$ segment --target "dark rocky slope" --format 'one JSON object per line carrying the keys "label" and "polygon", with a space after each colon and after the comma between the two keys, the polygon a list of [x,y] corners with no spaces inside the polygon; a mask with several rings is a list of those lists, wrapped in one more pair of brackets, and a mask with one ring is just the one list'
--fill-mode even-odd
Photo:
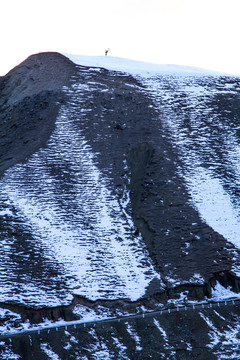
{"label": "dark rocky slope", "polygon": [[[140,233],[153,262],[155,269],[161,276],[163,285],[156,279],[150,284],[144,297],[132,303],[125,299],[114,301],[100,300],[93,302],[75,295],[72,303],[67,306],[39,309],[34,309],[18,304],[3,303],[2,308],[7,308],[21,315],[24,322],[27,318],[34,323],[46,318],[57,320],[60,316],[66,320],[76,319],[73,310],[78,303],[91,308],[106,306],[114,312],[121,308],[130,313],[143,306],[153,309],[160,303],[166,304],[169,299],[177,299],[180,293],[185,293],[189,300],[201,300],[206,296],[210,297],[212,289],[217,280],[226,287],[230,285],[235,291],[239,291],[239,279],[231,273],[232,263],[231,244],[202,221],[197,211],[191,206],[188,193],[184,183],[177,170],[181,164],[181,160],[162,126],[161,119],[143,85],[131,76],[117,72],[77,66],[59,53],[44,53],[32,56],[0,79],[0,175],[16,163],[23,162],[32,154],[45,145],[53,131],[60,106],[64,104],[71,106],[73,123],[82,133],[94,152],[97,165],[104,175],[109,179],[109,189],[120,201],[126,187],[130,190],[131,206],[128,210],[134,221],[136,236]],[[127,330],[128,324],[106,326],[77,334],[78,342],[71,341],[71,350],[67,350],[66,344],[70,341],[68,334],[40,339],[38,337],[28,344],[25,339],[15,340],[14,344],[7,345],[23,359],[48,358],[41,345],[47,343],[61,359],[89,359],[100,358],[100,349],[107,345],[113,358],[125,359],[216,359],[217,348],[213,350],[209,345],[208,326],[201,316],[194,311],[190,314],[169,315],[157,320],[165,330],[160,332],[153,320],[139,320],[133,326],[140,338],[141,346],[134,341]],[[223,317],[229,325],[234,326],[239,309],[235,307],[230,315],[223,309],[219,318],[213,311],[209,315],[217,328],[225,327]],[[3,234],[13,231],[5,218],[0,220]],[[80,93],[74,87],[75,83],[91,88]],[[19,242],[23,242],[25,237],[15,230],[14,235]],[[71,95],[62,90],[66,86],[73,90]],[[196,273],[201,277],[200,281],[194,278]],[[186,243],[191,245],[186,252]],[[82,114],[82,109],[89,109]]]}
{"label": "dark rocky slope", "polygon": [[15,163],[23,161],[41,146],[43,146],[53,130],[56,117],[58,113],[60,103],[63,101],[63,94],[61,90],[62,86],[68,84],[71,76],[76,72],[76,68],[74,64],[62,55],[54,53],[42,53],[35,56],[30,56],[29,58],[9,72],[6,76],[0,78],[0,129],[1,133],[0,144],[0,174]]}
{"label": "dark rocky slope", "polygon": [[[130,179],[129,187],[134,221],[138,230],[142,235],[156,267],[163,276],[168,288],[172,286],[167,279],[172,279],[172,274],[177,279],[176,283],[188,283],[189,279],[197,273],[201,275],[207,284],[217,274],[231,269],[231,256],[226,249],[233,246],[225,241],[222,236],[215,232],[200,219],[199,215],[190,204],[189,197],[182,178],[178,174],[177,170],[181,160],[163,130],[159,113],[155,111],[144,87],[129,76],[103,70],[96,76],[95,72],[89,72],[87,77],[82,76],[80,71],[79,80],[83,84],[94,83],[91,87],[91,101],[87,92],[81,95],[81,103],[75,106],[73,114],[79,127],[97,155],[98,164],[104,173],[113,180],[114,187],[112,191],[116,192],[121,198],[121,190],[124,185],[126,177]],[[87,115],[79,117],[81,107],[88,108]],[[109,92],[101,92],[101,87],[107,83]],[[187,256],[185,252],[186,242],[191,244]],[[125,161],[129,167],[127,173],[125,167]],[[155,292],[159,291],[156,284]],[[207,294],[203,292],[200,298]]]}

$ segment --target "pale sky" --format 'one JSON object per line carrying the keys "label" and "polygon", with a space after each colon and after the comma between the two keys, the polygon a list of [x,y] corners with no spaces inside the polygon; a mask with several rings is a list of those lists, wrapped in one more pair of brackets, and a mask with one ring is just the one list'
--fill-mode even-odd
{"label": "pale sky", "polygon": [[83,55],[104,55],[105,48],[110,48],[109,56],[119,57],[162,64],[174,64],[195,66],[207,69],[231,73],[240,75],[240,50],[239,46],[240,24],[239,16],[240,12],[240,0],[66,0],[1,0],[0,6],[1,20],[0,24],[1,38],[0,75],[3,75],[30,55],[36,53],[44,51],[55,51]]}

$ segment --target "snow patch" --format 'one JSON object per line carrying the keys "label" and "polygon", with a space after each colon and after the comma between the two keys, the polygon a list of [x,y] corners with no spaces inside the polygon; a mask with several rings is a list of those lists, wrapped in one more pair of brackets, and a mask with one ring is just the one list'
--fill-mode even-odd
{"label": "snow patch", "polygon": [[[12,346],[6,345],[4,342],[4,350],[1,350],[0,353],[0,358],[6,360],[20,360],[21,358],[20,356],[14,353],[11,347]],[[1,345],[2,347],[2,344]]]}
{"label": "snow patch", "polygon": [[78,315],[83,322],[89,322],[97,320],[101,320],[108,319],[115,317],[108,308],[102,307],[104,306],[99,306],[95,309],[92,309],[87,307],[83,305],[76,305],[74,308],[74,314]]}
{"label": "snow patch", "polygon": [[13,214],[11,210],[7,208],[8,209],[1,210],[0,212],[0,216],[12,216]]}
{"label": "snow patch", "polygon": [[239,340],[240,332],[240,325],[237,321],[232,324],[228,324],[227,330],[220,330],[216,327],[211,319],[202,313],[199,314],[206,322],[210,329],[209,333],[210,341],[207,346],[212,349],[212,353],[216,355],[218,360],[240,359],[240,344]]}
{"label": "snow patch", "polygon": [[89,333],[95,341],[87,348],[85,349],[90,352],[92,358],[98,360],[107,360],[114,359],[114,357],[110,352],[107,345],[106,344],[101,338],[97,336],[96,332],[94,329],[90,329],[89,332]]}
{"label": "snow patch", "polygon": [[218,281],[217,283],[212,291],[212,300],[216,301],[220,301],[225,299],[236,298],[240,298],[240,294],[238,294],[232,291],[230,286],[227,288],[223,287]]}
{"label": "snow patch", "polygon": [[73,54],[69,54],[63,53],[63,55],[67,57],[76,64],[89,67],[104,68],[110,70],[120,71],[130,73],[136,75],[149,76],[155,74],[173,75],[174,74],[185,76],[187,75],[191,76],[216,75],[223,75],[220,73],[204,69],[194,67],[170,64],[156,64],[115,57],[107,56],[85,56]]}
{"label": "snow patch", "polygon": [[[153,320],[154,324],[160,332],[165,344],[164,347],[166,351],[166,349],[170,350],[174,350],[173,345],[172,347],[169,343],[169,340],[166,332],[161,326],[159,322],[160,321],[158,321],[154,318]],[[172,355],[174,355],[175,351],[173,351]]]}
{"label": "snow patch", "polygon": [[42,343],[41,346],[41,350],[50,358],[48,359],[55,360],[61,360],[59,356],[55,353],[54,352],[49,344],[45,343]]}
{"label": "snow patch", "polygon": [[195,274],[189,279],[189,283],[202,285],[203,283],[204,285],[204,279],[201,275],[196,273],[197,274]]}
{"label": "snow patch", "polygon": [[130,335],[134,340],[136,344],[136,351],[141,351],[142,349],[141,342],[140,338],[137,333],[133,326],[131,326],[128,322],[127,324],[127,330]]}
{"label": "snow patch", "polygon": [[118,358],[124,360],[130,360],[126,353],[127,351],[127,346],[126,346],[122,343],[120,342],[118,338],[113,336],[112,339],[117,349],[118,353]]}
{"label": "snow patch", "polygon": [[189,191],[191,195],[194,204],[197,208],[201,216],[212,228],[238,247],[240,248],[240,212],[238,208],[234,206],[228,193],[224,190],[220,180],[213,175],[210,171],[199,166],[195,171],[186,176],[186,181],[189,187]]}

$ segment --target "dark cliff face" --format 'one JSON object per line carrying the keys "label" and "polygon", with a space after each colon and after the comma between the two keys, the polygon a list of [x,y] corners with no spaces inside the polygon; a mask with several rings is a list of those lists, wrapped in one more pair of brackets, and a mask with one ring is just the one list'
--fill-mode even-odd
{"label": "dark cliff face", "polygon": [[[234,291],[239,291],[239,280],[232,271],[234,246],[205,223],[192,203],[185,183],[179,171],[182,160],[163,125],[164,112],[158,111],[147,89],[140,80],[124,73],[78,66],[60,54],[54,53],[45,53],[32,56],[0,79],[0,174],[3,183],[1,203],[6,212],[0,219],[1,240],[11,245],[7,260],[2,256],[2,269],[7,272],[8,263],[13,274],[1,277],[2,287],[6,287],[6,301],[1,297],[2,307],[20,315],[23,322],[28,319],[36,324],[46,318],[56,321],[59,317],[69,321],[79,317],[73,311],[78,304],[98,313],[105,307],[115,315],[119,312],[132,313],[143,306],[152,310],[178,300],[183,294],[185,300],[202,300],[205,296],[210,297],[217,280],[225,287],[231,286]],[[75,358],[77,354],[85,359],[97,358],[106,345],[108,358],[131,359],[148,359],[150,354],[152,359],[215,359],[221,346],[214,348],[214,340],[209,340],[209,334],[222,326],[224,317],[230,327],[238,326],[235,317],[239,310],[235,307],[230,317],[226,310],[219,310],[219,316],[212,311],[174,315],[170,314],[162,318],[138,321],[133,324],[107,325],[97,329],[92,328],[81,333],[81,341],[71,339],[67,333],[34,340],[34,345],[28,345],[25,340],[15,340],[13,345],[7,342],[6,346],[23,359],[32,359],[43,356],[48,359],[52,350],[62,359]],[[117,246],[127,238],[137,257],[140,250],[138,240],[150,258],[152,268],[144,257],[137,266],[144,269],[147,281],[146,292],[133,301],[122,290],[116,298],[106,296],[114,289],[103,290],[97,301],[87,298],[88,291],[79,294],[74,289],[74,281],[78,280],[74,267],[72,275],[63,265],[61,249],[65,227],[56,235],[50,233],[56,222],[65,221],[68,228],[76,234],[74,226],[77,221],[77,233],[84,255],[89,238],[94,244],[78,264],[79,269],[86,258],[92,266],[88,276],[95,272],[101,275],[110,242],[103,248],[105,229],[95,214],[98,210],[101,217],[107,211],[97,204],[98,198],[111,208],[107,219],[112,232],[105,232],[112,239],[117,239]],[[43,306],[37,293],[32,290],[34,300],[26,300],[22,293],[28,278],[31,286],[41,289],[39,296],[45,291],[51,297],[56,295],[56,306]],[[44,226],[34,223],[29,210],[21,213],[24,196],[31,205],[30,211],[39,211]],[[54,221],[47,223],[47,210],[57,208]],[[225,99],[228,107],[227,95],[216,103],[222,108]],[[40,183],[41,167],[44,171],[44,188]],[[120,286],[113,276],[112,288]],[[212,87],[223,81],[213,79]],[[114,225],[120,222],[126,232]],[[102,283],[109,281],[105,271]],[[210,330],[207,315],[214,325]],[[238,110],[238,102],[235,97],[234,107]],[[53,252],[57,254],[55,260],[50,258]],[[8,189],[12,196],[7,202]],[[48,205],[50,195],[55,199]],[[44,230],[44,242],[40,245],[42,235]],[[47,194],[41,198],[41,189]],[[94,170],[97,181],[90,172]],[[16,190],[19,185],[23,195]],[[129,255],[124,247],[124,257]],[[129,194],[130,203],[124,198]],[[118,246],[116,252],[122,252]]]}

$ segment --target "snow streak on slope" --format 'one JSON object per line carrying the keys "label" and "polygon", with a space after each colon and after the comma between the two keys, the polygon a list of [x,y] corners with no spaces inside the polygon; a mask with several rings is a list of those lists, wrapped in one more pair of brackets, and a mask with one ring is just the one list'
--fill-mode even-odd
{"label": "snow streak on slope", "polygon": [[238,136],[239,120],[239,108],[237,104],[240,95],[237,78],[209,76],[202,77],[192,76],[166,76],[156,75],[151,78],[141,78],[143,83],[147,86],[159,111],[159,115],[162,121],[163,127],[176,150],[177,155],[183,164],[179,169],[179,173],[185,181],[194,205],[198,210],[202,218],[214,229],[240,249],[240,203],[239,199],[240,183],[239,163],[240,159],[240,149]]}
{"label": "snow streak on slope", "polygon": [[[102,175],[97,166],[95,157],[80,131],[74,124],[72,110],[81,92],[87,90],[76,84],[74,90],[65,89],[71,100],[67,106],[63,106],[56,123],[56,128],[46,147],[31,156],[26,163],[17,165],[7,171],[2,181],[0,192],[1,207],[5,209],[5,217],[11,222],[13,227],[19,226],[17,230],[27,233],[22,243],[23,251],[18,253],[15,263],[10,259],[15,238],[7,233],[0,246],[1,266],[0,278],[2,289],[0,301],[13,300],[32,305],[41,306],[45,305],[52,306],[61,303],[69,303],[73,293],[83,296],[93,300],[100,298],[106,299],[127,298],[135,300],[144,295],[146,287],[152,279],[159,276],[154,270],[140,237],[134,234],[134,225],[125,210],[128,200],[128,193],[124,194],[125,202],[120,203],[112,194],[110,181]],[[37,256],[41,258],[39,265],[39,278],[31,277],[29,273],[34,261],[26,250],[26,245],[30,241]],[[21,279],[17,271],[17,267],[23,267]],[[23,265],[27,260],[28,266]]]}
{"label": "snow streak on slope", "polygon": [[[219,322],[214,323],[209,317],[202,313],[199,314],[206,323],[209,328],[209,335],[210,341],[207,345],[212,351],[215,356],[216,356],[218,360],[228,360],[233,359],[235,360],[240,359],[240,344],[239,340],[240,332],[240,325],[238,321],[237,316],[234,320],[234,323],[228,324],[225,329],[219,328]],[[222,316],[216,312],[219,317]],[[227,321],[223,317],[223,320]]]}

